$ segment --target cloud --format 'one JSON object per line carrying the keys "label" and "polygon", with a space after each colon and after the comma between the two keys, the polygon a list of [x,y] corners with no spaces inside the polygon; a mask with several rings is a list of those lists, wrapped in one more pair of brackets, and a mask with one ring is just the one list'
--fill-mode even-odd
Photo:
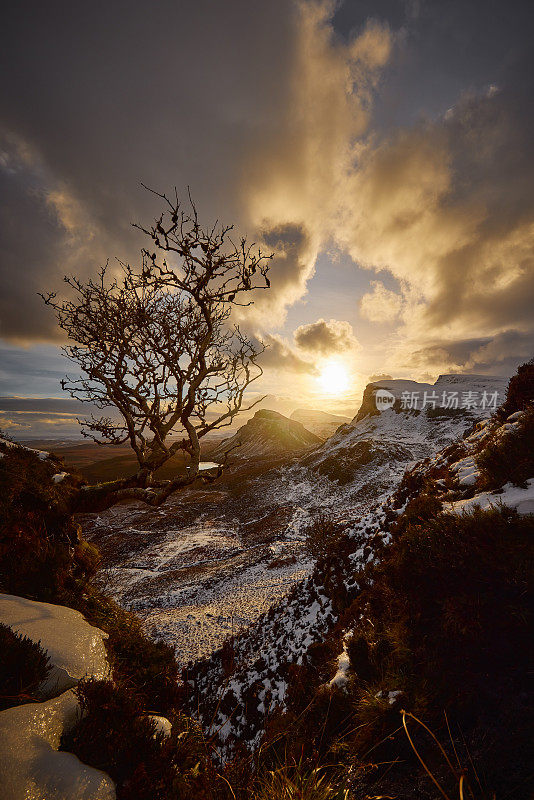
{"label": "cloud", "polygon": [[262,368],[277,371],[285,371],[300,375],[316,375],[317,369],[314,363],[304,358],[299,354],[279,335],[266,334],[263,338],[263,342],[266,346],[266,350],[261,357],[260,362]]}
{"label": "cloud", "polygon": [[350,322],[331,319],[328,322],[322,318],[313,323],[299,326],[294,333],[294,339],[297,346],[302,350],[319,355],[328,355],[342,351],[359,349],[360,345],[355,336]]}
{"label": "cloud", "polygon": [[435,342],[413,352],[411,358],[412,364],[418,368],[439,369],[443,371],[499,372],[504,375],[512,373],[518,366],[531,358],[534,351],[534,332],[522,332],[515,330],[507,330],[493,337]]}
{"label": "cloud", "polygon": [[[0,278],[0,335],[15,341],[50,341],[57,336],[53,316],[42,305],[36,292],[60,287],[63,275],[70,272],[86,277],[108,258],[136,262],[142,240],[129,223],[150,221],[160,210],[155,198],[139,188],[141,181],[161,191],[191,187],[202,221],[236,223],[236,236],[244,232],[257,242],[269,241],[275,253],[270,292],[259,293],[256,305],[240,315],[254,326],[270,327],[283,322],[286,309],[304,294],[337,202],[335,193],[349,165],[353,140],[365,130],[378,77],[389,56],[392,38],[386,25],[370,22],[343,41],[335,33],[331,22],[337,6],[332,0],[277,0],[255,5],[253,15],[246,0],[213,5],[209,0],[180,4],[165,2],[157,10],[145,1],[131,5],[121,0],[106,10],[106,23],[90,4],[74,15],[65,15],[59,2],[33,8],[30,25],[16,4],[9,9],[2,55],[6,68],[0,71],[0,96],[5,113],[0,123],[0,178],[9,201],[2,214],[4,268]],[[25,67],[14,72],[6,66],[19,61],[22,30],[24,34]],[[143,59],[139,54],[133,42],[142,42]]]}
{"label": "cloud", "polygon": [[361,315],[365,318],[373,322],[383,322],[396,320],[402,308],[402,299],[400,295],[386,288],[382,282],[378,281],[371,281],[372,291],[367,293],[362,296],[359,302],[359,307]]}
{"label": "cloud", "polygon": [[[499,89],[464,97],[443,117],[402,129],[375,146],[369,143],[347,185],[347,214],[337,233],[356,261],[373,270],[387,269],[404,286],[410,302],[404,303],[377,281],[360,302],[361,314],[371,320],[391,319],[399,314],[402,324],[398,332],[406,347],[413,346],[413,364],[420,362],[422,342],[432,340],[461,343],[486,337],[494,342],[510,328],[527,337],[534,328],[534,192],[534,130],[532,66],[523,62]],[[440,355],[443,365],[454,362],[439,345],[426,351],[437,366]],[[465,360],[466,369],[479,362],[473,358]]]}

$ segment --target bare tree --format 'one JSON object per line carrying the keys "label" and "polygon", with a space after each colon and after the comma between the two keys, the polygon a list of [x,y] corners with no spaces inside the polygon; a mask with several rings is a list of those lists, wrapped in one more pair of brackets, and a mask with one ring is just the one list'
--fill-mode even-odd
{"label": "bare tree", "polygon": [[[201,228],[193,202],[189,213],[183,210],[179,201],[158,193],[166,208],[150,229],[140,228],[151,240],[151,248],[143,250],[140,270],[121,263],[122,277],[108,280],[106,268],[101,269],[98,279],[85,282],[73,277],[64,278],[70,289],[70,299],[58,299],[55,292],[41,296],[55,311],[59,325],[72,343],[62,349],[78,367],[82,377],[64,380],[61,385],[75,398],[109,412],[110,406],[119,411],[120,423],[105,414],[80,421],[84,435],[99,443],[129,443],[138,461],[138,470],[129,478],[95,486],[83,486],[73,502],[74,510],[108,507],[121,500],[133,498],[158,506],[172,493],[192,483],[198,477],[202,437],[230,423],[242,407],[244,391],[263,373],[257,359],[265,347],[247,336],[230,320],[233,307],[251,304],[250,291],[269,287],[268,270],[270,257],[242,239],[235,245],[230,237],[231,227]],[[180,450],[189,456],[188,472],[168,481],[156,480],[155,472]]]}

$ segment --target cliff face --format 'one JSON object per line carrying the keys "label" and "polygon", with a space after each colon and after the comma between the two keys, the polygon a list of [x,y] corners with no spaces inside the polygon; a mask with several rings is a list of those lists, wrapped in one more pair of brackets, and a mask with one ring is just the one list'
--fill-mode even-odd
{"label": "cliff face", "polygon": [[254,459],[301,451],[319,444],[323,441],[316,435],[308,430],[299,422],[290,419],[277,412],[263,409],[256,412],[253,418],[240,428],[234,436],[224,440],[212,455],[216,459],[222,459],[227,451],[235,447],[232,457],[242,459]]}
{"label": "cliff face", "polygon": [[[352,421],[353,425],[368,416],[379,416],[380,412],[377,407],[376,398],[378,390],[384,390],[394,396],[395,402],[393,407],[394,411],[421,411],[430,409],[439,415],[440,409],[444,411],[443,417],[455,411],[463,411],[473,419],[482,418],[489,415],[489,404],[493,406],[492,410],[503,402],[508,379],[504,377],[463,374],[445,374],[439,376],[434,384],[402,379],[384,379],[368,384],[365,389],[360,409]],[[496,391],[496,401],[492,400]],[[484,392],[486,398],[483,406]]]}

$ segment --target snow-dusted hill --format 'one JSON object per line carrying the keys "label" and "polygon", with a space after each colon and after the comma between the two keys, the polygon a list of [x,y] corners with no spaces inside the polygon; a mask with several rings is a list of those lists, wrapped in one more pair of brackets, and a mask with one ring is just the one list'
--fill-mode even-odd
{"label": "snow-dusted hill", "polygon": [[[454,410],[446,414],[416,410],[388,410],[381,413],[363,413],[325,442],[307,448],[304,454],[293,451],[271,459],[264,457],[263,441],[251,423],[241,429],[253,430],[247,444],[231,453],[232,466],[212,488],[193,488],[171,498],[161,509],[132,504],[120,505],[100,515],[87,515],[82,522],[86,537],[93,540],[102,551],[109,581],[108,588],[120,602],[144,617],[149,632],[174,644],[181,663],[209,654],[229,636],[254,625],[262,615],[308,576],[313,565],[304,548],[305,529],[322,512],[349,525],[359,520],[394,490],[409,464],[428,457],[463,434],[478,416],[487,417],[489,410]],[[496,380],[451,376],[446,385],[460,385],[464,391],[495,391]],[[384,385],[402,394],[407,382],[382,381],[367,388],[365,398]],[[288,419],[292,431],[305,429]],[[245,450],[248,458],[235,458]],[[270,427],[274,417],[264,419]]]}
{"label": "snow-dusted hill", "polygon": [[232,450],[234,458],[245,459],[253,459],[269,457],[282,454],[298,452],[317,444],[322,440],[317,436],[308,430],[299,422],[290,419],[275,411],[263,409],[256,412],[253,418],[240,428],[235,435],[223,441],[211,456],[215,459],[222,459],[227,451]]}

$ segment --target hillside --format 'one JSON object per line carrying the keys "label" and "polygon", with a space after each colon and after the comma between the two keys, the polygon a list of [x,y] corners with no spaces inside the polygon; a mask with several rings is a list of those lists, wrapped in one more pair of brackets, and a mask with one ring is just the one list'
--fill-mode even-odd
{"label": "hillside", "polygon": [[331,414],[320,410],[302,409],[297,409],[291,414],[290,419],[303,424],[307,429],[321,438],[326,439],[333,435],[338,428],[342,425],[350,422],[350,418]]}
{"label": "hillside", "polygon": [[224,440],[213,452],[212,457],[216,460],[221,460],[227,452],[231,450],[233,458],[244,459],[253,459],[270,457],[286,453],[295,453],[321,443],[321,439],[313,433],[306,429],[301,423],[288,418],[277,412],[265,409],[261,409],[254,414],[253,418],[240,428],[235,435]]}
{"label": "hillside", "polygon": [[[453,790],[465,765],[465,780],[477,782],[470,761],[475,760],[485,786],[510,790],[521,786],[516,796],[528,797],[526,765],[532,760],[529,734],[534,698],[527,690],[526,671],[533,654],[530,633],[533,584],[534,438],[534,409],[527,404],[506,417],[471,423],[465,436],[408,469],[396,489],[357,519],[342,522],[335,529],[320,519],[308,539],[324,551],[310,576],[293,589],[289,597],[270,610],[250,632],[232,640],[227,647],[189,670],[198,691],[194,701],[211,720],[225,753],[231,753],[237,742],[263,748],[278,736],[293,755],[319,753],[329,762],[343,763],[352,777],[347,784],[362,792],[400,798],[438,796],[421,780],[414,796],[413,774],[418,770],[402,725],[401,709],[422,718],[438,732],[442,746],[460,752],[458,766],[450,775],[418,733],[417,741],[440,781]],[[373,755],[369,773],[358,762],[379,741],[381,749]],[[406,764],[393,771],[375,767],[380,762]],[[447,709],[452,732],[444,727],[443,708]]]}
{"label": "hillside", "polygon": [[[333,437],[302,452],[291,451],[269,457],[265,456],[263,425],[250,424],[240,429],[249,433],[244,459],[242,446],[230,453],[230,467],[212,487],[198,486],[177,494],[160,510],[133,503],[121,505],[100,514],[87,514],[80,520],[88,538],[102,551],[107,569],[107,586],[115,598],[141,616],[151,634],[172,643],[182,664],[212,652],[230,635],[254,625],[259,617],[309,575],[314,563],[305,549],[306,530],[320,514],[348,523],[361,518],[394,490],[409,465],[432,455],[464,433],[475,420],[488,415],[489,411],[476,414],[472,411],[440,417],[424,412],[388,410],[342,427]],[[278,430],[279,417],[267,415],[267,431]],[[303,427],[282,417],[282,425],[289,423],[301,435]],[[488,392],[494,380],[487,379]]]}

